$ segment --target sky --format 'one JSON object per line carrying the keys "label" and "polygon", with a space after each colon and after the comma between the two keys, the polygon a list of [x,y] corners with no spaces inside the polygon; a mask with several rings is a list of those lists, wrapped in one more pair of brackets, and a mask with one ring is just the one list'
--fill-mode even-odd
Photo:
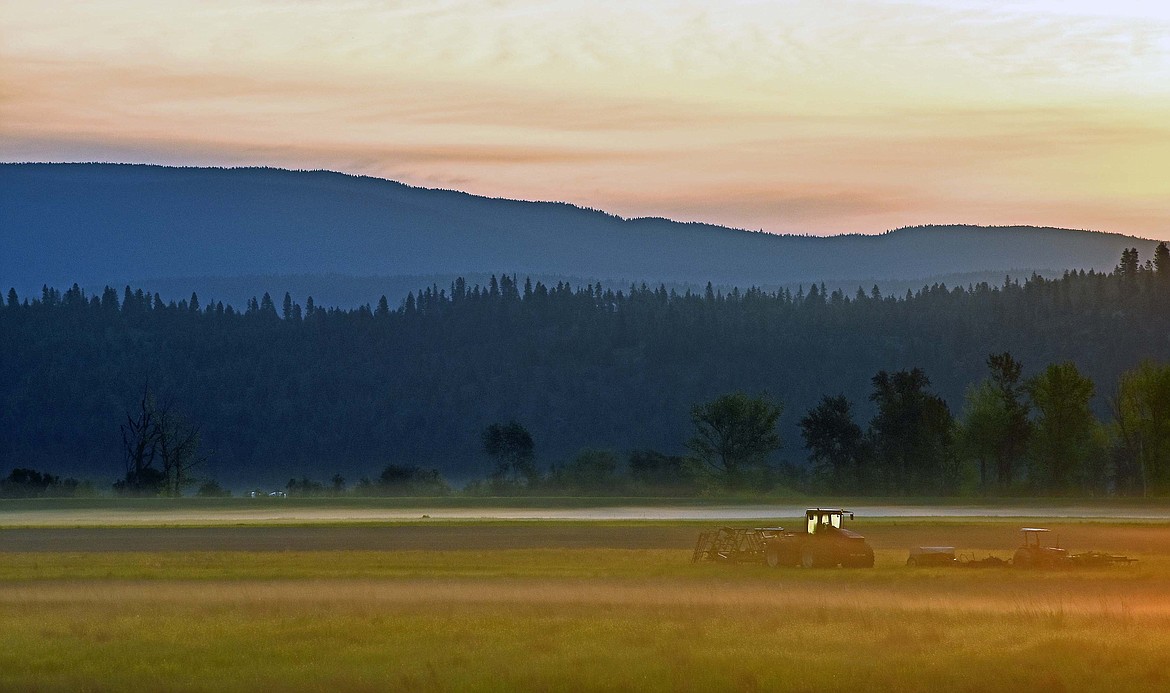
{"label": "sky", "polygon": [[949,223],[1051,225],[1170,239],[1170,3],[1151,0],[937,0],[873,1],[522,0],[316,1],[0,0],[0,161],[98,161],[337,170],[498,197],[565,201],[626,216],[655,216],[798,234],[876,233],[906,225]]}

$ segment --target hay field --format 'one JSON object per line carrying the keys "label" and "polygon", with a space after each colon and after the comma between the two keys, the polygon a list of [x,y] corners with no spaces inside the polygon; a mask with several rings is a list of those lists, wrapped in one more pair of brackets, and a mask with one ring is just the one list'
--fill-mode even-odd
{"label": "hay field", "polygon": [[[70,542],[68,529],[0,528],[0,689],[9,690],[736,690],[930,690],[1161,691],[1170,688],[1170,525],[1153,522],[1049,522],[1070,549],[1123,551],[1142,560],[1137,565],[1065,572],[904,568],[911,544],[947,543],[981,555],[1011,556],[1020,521],[862,520],[852,525],[871,539],[878,556],[874,570],[771,570],[761,566],[691,565],[689,546],[700,524],[648,522],[442,522],[331,527],[85,528]],[[177,530],[195,533],[178,540],[178,551],[164,548]]]}

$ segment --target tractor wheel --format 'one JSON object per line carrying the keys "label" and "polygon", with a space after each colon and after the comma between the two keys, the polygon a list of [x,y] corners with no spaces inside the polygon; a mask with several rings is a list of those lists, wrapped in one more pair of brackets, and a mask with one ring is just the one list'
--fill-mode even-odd
{"label": "tractor wheel", "polygon": [[910,556],[906,562],[906,567],[918,567],[918,559],[914,556]]}
{"label": "tractor wheel", "polygon": [[820,567],[820,563],[817,558],[816,554],[810,548],[804,548],[801,552],[801,565],[805,568],[813,568]]}

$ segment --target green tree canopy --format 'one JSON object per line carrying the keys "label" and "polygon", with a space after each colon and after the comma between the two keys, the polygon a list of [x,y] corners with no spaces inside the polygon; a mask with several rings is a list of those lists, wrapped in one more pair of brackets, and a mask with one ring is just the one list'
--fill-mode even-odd
{"label": "green tree canopy", "polygon": [[566,491],[594,495],[613,492],[616,482],[616,475],[618,464],[618,458],[612,451],[591,448],[580,451],[573,459],[558,470],[556,481]]}
{"label": "green tree canopy", "polygon": [[511,421],[505,424],[490,424],[481,434],[484,450],[494,461],[494,467],[491,473],[492,483],[497,487],[509,485],[532,485],[538,477],[534,459],[534,441],[527,429],[516,421]]}
{"label": "green tree canopy", "polygon": [[1037,416],[1032,438],[1030,480],[1037,490],[1042,489],[1059,494],[1079,489],[1091,489],[1095,476],[1090,466],[1097,423],[1089,405],[1095,389],[1092,381],[1081,373],[1072,361],[1050,365],[1040,374],[1028,381],[1027,389]]}
{"label": "green tree canopy", "polygon": [[881,371],[872,378],[874,390],[870,397],[879,409],[871,423],[870,433],[880,469],[883,473],[887,490],[896,493],[955,493],[958,479],[950,457],[953,434],[953,419],[944,400],[928,391],[930,380],[920,368],[892,373]]}
{"label": "green tree canopy", "polygon": [[981,461],[981,486],[985,488],[990,484],[990,472],[982,464],[985,459],[994,462],[994,484],[1000,492],[1010,489],[1021,470],[1032,428],[1029,416],[1030,411],[1022,378],[1022,365],[1006,352],[988,355],[987,362],[990,372],[989,377],[980,385],[968,392],[964,432],[966,449],[976,453]]}
{"label": "green tree canopy", "polygon": [[1135,453],[1143,492],[1163,494],[1170,491],[1170,364],[1157,364],[1146,360],[1137,368],[1123,374],[1120,381],[1118,397],[1117,425]]}
{"label": "green tree canopy", "polygon": [[962,452],[966,459],[974,459],[978,464],[980,488],[985,491],[991,488],[996,478],[997,461],[1000,450],[1000,438],[1007,427],[1008,418],[1004,402],[990,380],[984,380],[969,387],[965,397],[965,401],[959,433]]}
{"label": "green tree canopy", "polygon": [[628,461],[629,475],[632,481],[644,490],[667,494],[688,494],[697,490],[697,480],[694,468],[685,457],[665,454],[654,450],[644,449],[636,449],[629,454]]}
{"label": "green tree canopy", "polygon": [[[376,482],[369,491],[379,495],[400,496],[440,496],[449,495],[452,490],[440,473],[434,469],[425,469],[415,465],[388,464],[381,472]],[[335,480],[334,485],[339,486]]]}
{"label": "green tree canopy", "polygon": [[738,392],[723,395],[706,404],[693,406],[691,413],[694,434],[687,442],[687,446],[728,488],[740,488],[766,475],[768,457],[782,446],[776,425],[782,411],[781,405],[773,403],[764,395],[754,397]]}
{"label": "green tree canopy", "polygon": [[866,481],[864,472],[865,442],[863,432],[853,419],[850,402],[843,394],[834,397],[826,396],[800,420],[801,434],[809,451],[809,460],[813,467],[814,474],[832,488],[847,491],[859,491]]}

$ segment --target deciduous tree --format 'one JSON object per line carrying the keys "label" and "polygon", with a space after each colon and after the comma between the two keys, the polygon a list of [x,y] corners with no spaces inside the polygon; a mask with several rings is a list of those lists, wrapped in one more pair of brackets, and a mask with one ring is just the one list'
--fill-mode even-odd
{"label": "deciduous tree", "polygon": [[1170,364],[1158,364],[1148,361],[1122,375],[1118,392],[1117,423],[1135,453],[1143,493],[1153,493],[1162,494],[1170,492]]}
{"label": "deciduous tree", "polygon": [[774,404],[764,395],[753,397],[738,392],[721,396],[706,404],[693,406],[691,416],[694,434],[686,445],[729,488],[739,488],[766,475],[768,457],[782,446],[776,426],[783,409],[779,404]]}
{"label": "deciduous tree", "polygon": [[801,434],[809,451],[809,460],[816,475],[833,489],[845,491],[856,491],[861,489],[865,480],[864,468],[865,446],[863,430],[854,422],[850,403],[844,395],[825,396],[819,404],[808,412],[800,421]]}
{"label": "deciduous tree", "polygon": [[958,476],[952,462],[953,419],[945,402],[928,390],[931,381],[920,368],[892,373],[881,371],[872,378],[874,390],[870,397],[879,409],[871,423],[870,433],[879,467],[885,475],[887,491],[903,494],[911,493],[950,494],[957,490]]}
{"label": "deciduous tree", "polygon": [[1059,494],[1090,487],[1093,475],[1089,465],[1093,450],[1094,435],[1097,422],[1088,405],[1095,389],[1093,382],[1082,374],[1072,361],[1050,365],[1040,374],[1028,381],[1027,389],[1037,416],[1032,438],[1030,479],[1035,489]]}
{"label": "deciduous tree", "polygon": [[505,424],[491,424],[482,432],[481,437],[485,453],[494,460],[494,467],[490,475],[494,484],[498,488],[510,485],[532,485],[538,478],[534,455],[534,442],[528,431],[516,421],[511,421]]}

